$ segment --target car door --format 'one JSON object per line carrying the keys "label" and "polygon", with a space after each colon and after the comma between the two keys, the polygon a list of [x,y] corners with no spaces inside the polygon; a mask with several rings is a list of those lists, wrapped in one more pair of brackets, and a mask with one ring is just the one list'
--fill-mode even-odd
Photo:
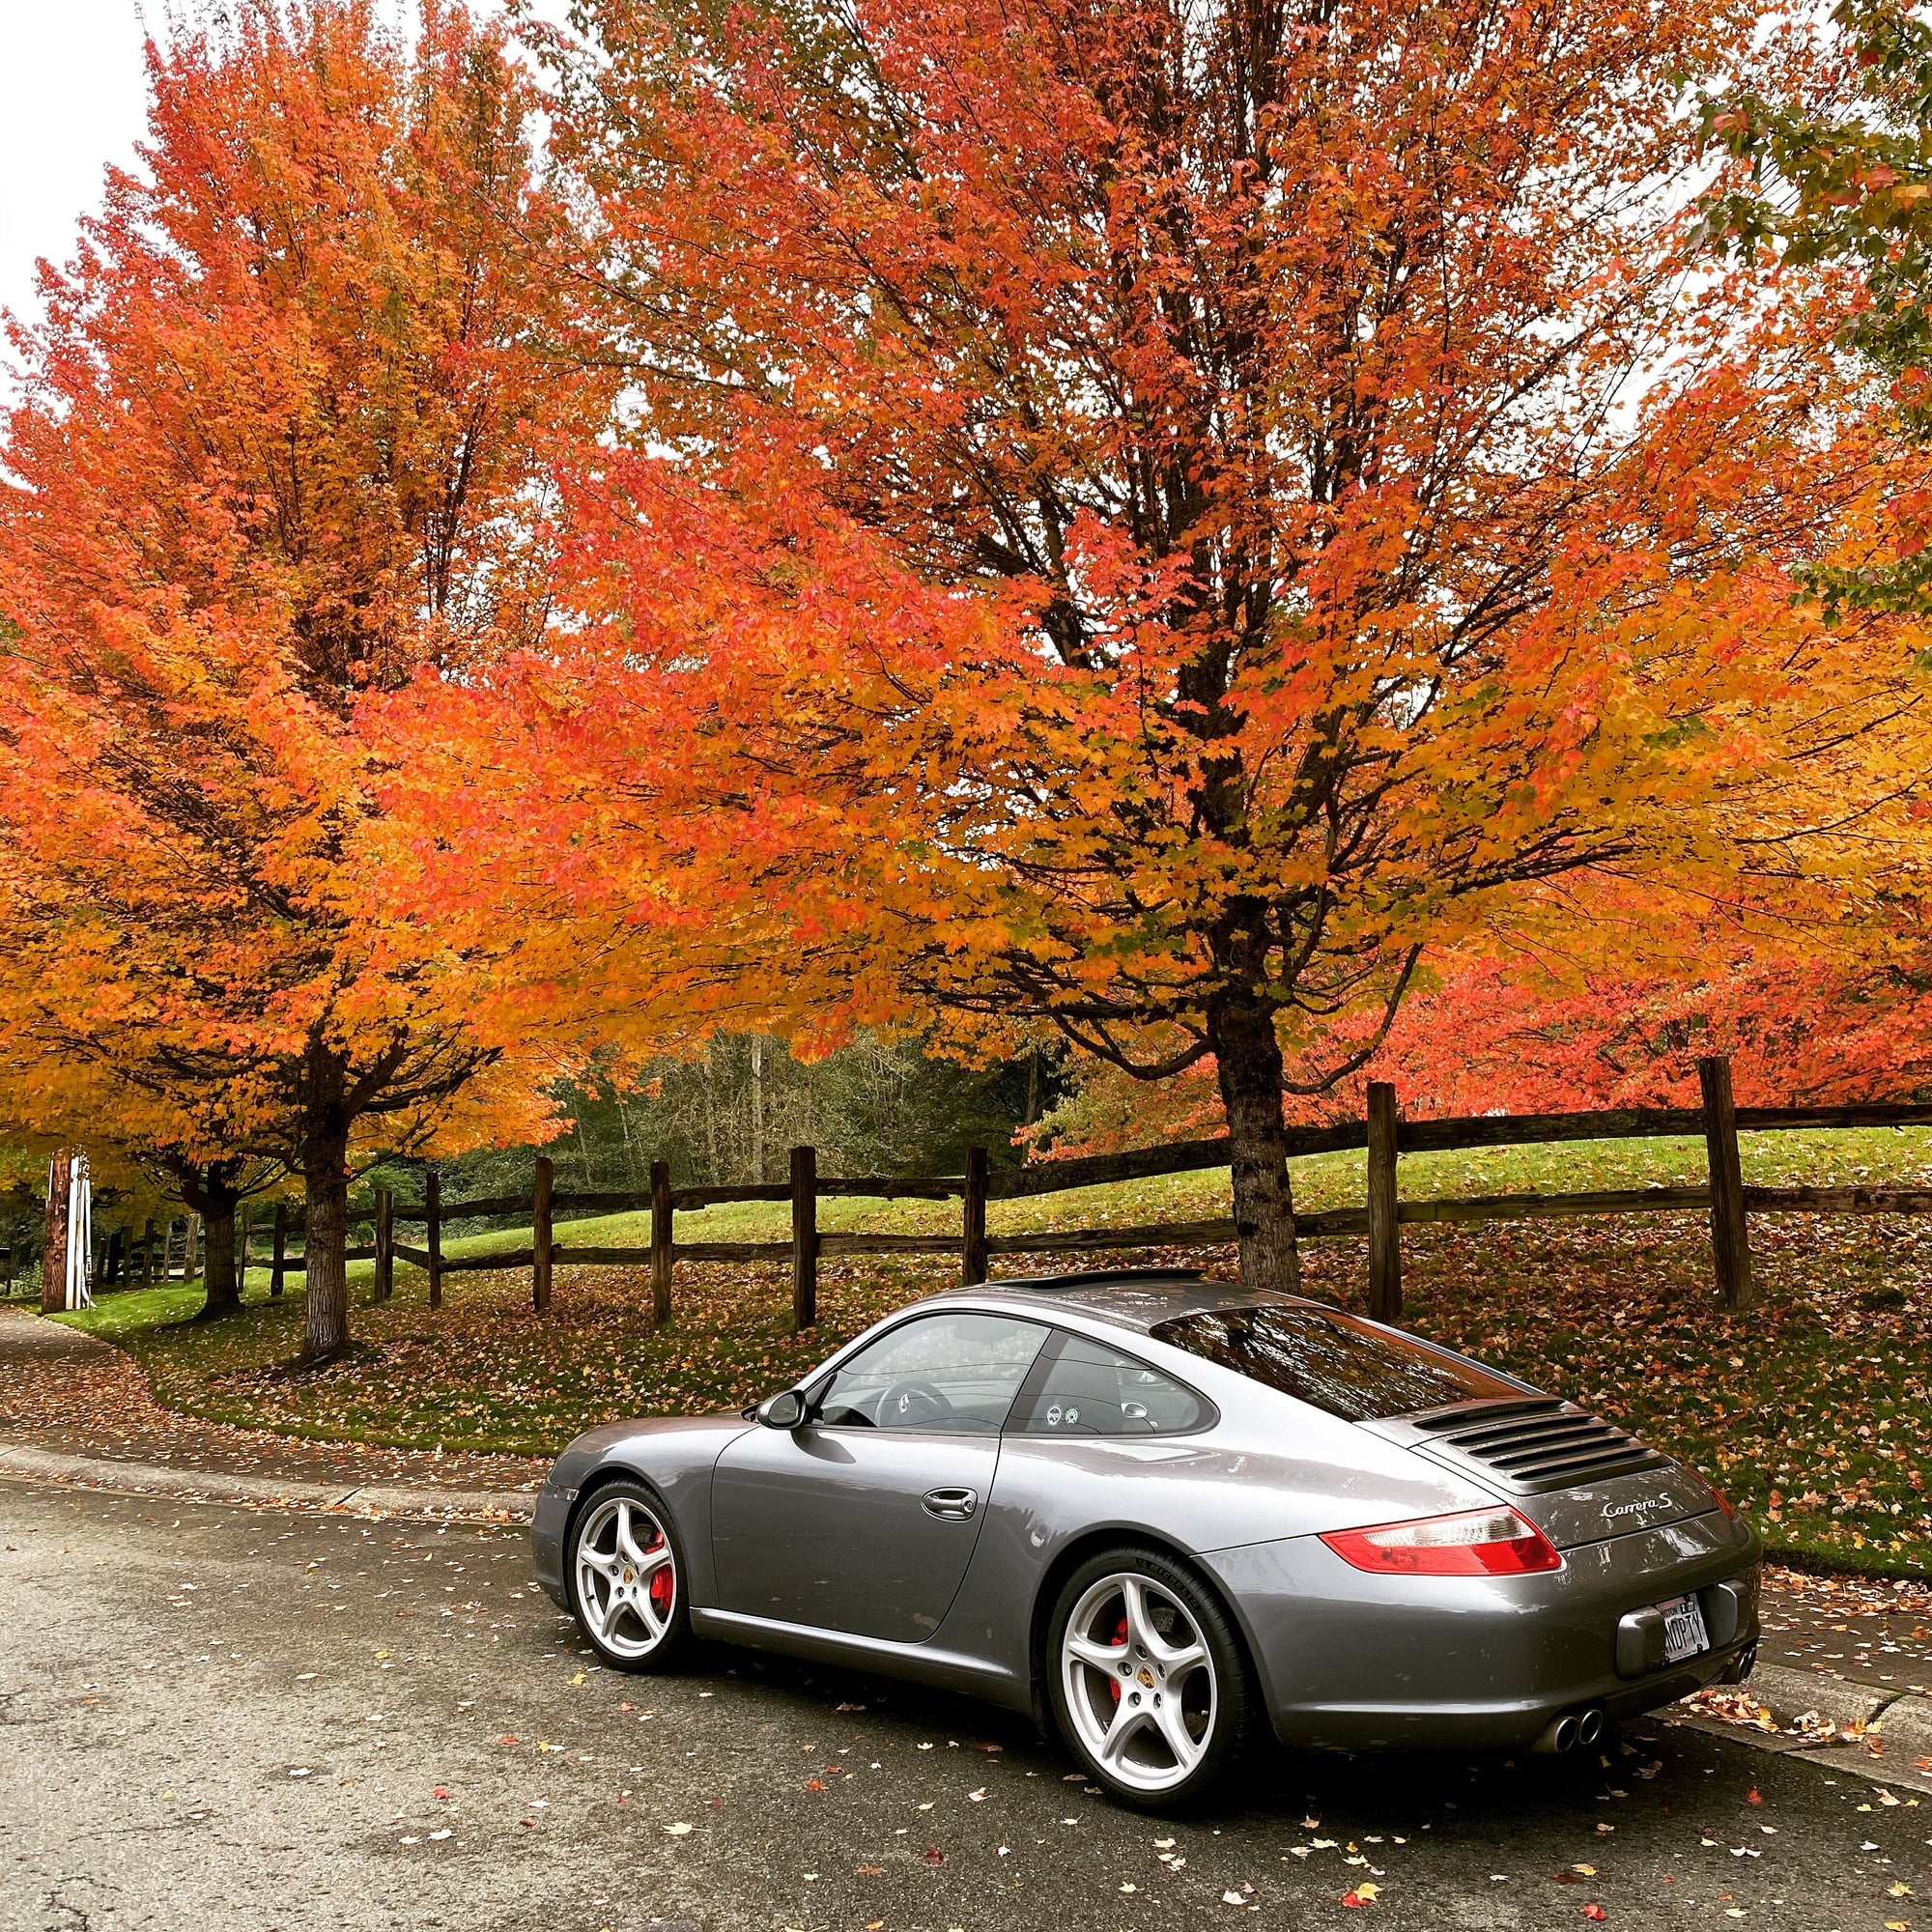
{"label": "car door", "polygon": [[713,1477],[712,1532],[719,1607],[731,1612],[900,1642],[924,1641],[943,1621],[971,1559],[997,1464],[1003,1423],[1048,1331],[1038,1322],[963,1311],[922,1315],[897,1325],[847,1359],[815,1396],[810,1420],[793,1432],[758,1427],[732,1440],[720,1458]]}

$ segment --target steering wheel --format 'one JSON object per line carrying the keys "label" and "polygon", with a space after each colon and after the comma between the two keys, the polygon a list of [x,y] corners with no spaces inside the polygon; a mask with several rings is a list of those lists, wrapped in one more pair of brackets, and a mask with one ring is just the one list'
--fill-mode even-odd
{"label": "steering wheel", "polygon": [[877,1412],[878,1426],[882,1428],[920,1428],[951,1420],[954,1414],[952,1406],[945,1395],[928,1380],[906,1378],[889,1386],[880,1400]]}

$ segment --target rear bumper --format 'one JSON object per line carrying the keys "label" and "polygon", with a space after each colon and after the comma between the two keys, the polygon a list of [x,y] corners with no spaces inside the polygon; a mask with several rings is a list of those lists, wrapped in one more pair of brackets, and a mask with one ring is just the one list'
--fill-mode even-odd
{"label": "rear bumper", "polygon": [[[1730,1673],[1758,1636],[1757,1573],[1762,1547],[1747,1526],[1714,1510],[1707,1515],[1567,1549],[1562,1570],[1535,1576],[1492,1578],[1375,1577],[1350,1568],[1313,1536],[1218,1550],[1202,1559],[1243,1623],[1277,1735],[1290,1747],[1359,1749],[1526,1747],[1560,1713],[1595,1705],[1613,1719],[1657,1709]],[[1703,1599],[1713,1647],[1673,1666],[1619,1673],[1618,1627],[1634,1611],[1690,1591]]]}

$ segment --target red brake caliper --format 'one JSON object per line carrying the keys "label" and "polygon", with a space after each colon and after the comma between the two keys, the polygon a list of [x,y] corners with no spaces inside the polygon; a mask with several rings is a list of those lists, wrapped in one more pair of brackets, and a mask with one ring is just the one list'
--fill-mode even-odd
{"label": "red brake caliper", "polygon": [[[661,1614],[668,1611],[672,1598],[674,1582],[671,1565],[667,1564],[659,1569],[651,1578],[649,1593],[653,1605]],[[660,1532],[647,1548],[647,1553],[654,1553],[663,1548],[665,1539]]]}
{"label": "red brake caliper", "polygon": [[[1124,1650],[1127,1642],[1127,1620],[1123,1614],[1114,1634],[1114,1643]],[[1111,1700],[1117,1703],[1121,1700],[1122,1687],[1118,1676],[1109,1679]]]}

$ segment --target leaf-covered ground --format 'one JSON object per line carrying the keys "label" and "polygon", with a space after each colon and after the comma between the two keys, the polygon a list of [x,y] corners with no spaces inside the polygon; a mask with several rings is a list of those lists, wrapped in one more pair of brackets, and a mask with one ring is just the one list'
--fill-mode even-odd
{"label": "leaf-covered ground", "polygon": [[[1784,1551],[1905,1575],[1932,1573],[1932,1514],[1920,1463],[1932,1422],[1932,1220],[1754,1216],[1761,1305],[1736,1317],[1712,1310],[1705,1218],[1683,1215],[1408,1229],[1404,1236],[1408,1323],[1620,1419],[1711,1473]],[[198,1297],[181,1289],[111,1296],[74,1322],[121,1343],[147,1366],[162,1402],[206,1418],[341,1439],[548,1454],[582,1427],[613,1416],[739,1405],[785,1385],[833,1346],[892,1308],[952,1278],[948,1262],[850,1259],[822,1264],[818,1332],[789,1336],[788,1274],[773,1267],[680,1264],[673,1323],[654,1334],[643,1270],[560,1268],[551,1316],[534,1318],[522,1273],[450,1276],[445,1308],[430,1316],[420,1275],[402,1269],[395,1300],[355,1310],[355,1354],[319,1374],[290,1370],[300,1324],[299,1280],[275,1303],[257,1272],[242,1315],[208,1328],[177,1325]],[[1634,1185],[1703,1178],[1698,1143],[1588,1144],[1405,1161],[1405,1195]],[[1932,1178],[1932,1133],[1755,1136],[1747,1155],[1747,1179],[1922,1182]],[[1222,1210],[1226,1177],[1210,1174],[993,1207],[993,1230],[1153,1221]],[[1309,1243],[1308,1290],[1344,1304],[1358,1303],[1365,1261],[1359,1241]],[[776,1237],[784,1211],[752,1208],[679,1218],[681,1238]],[[1359,1155],[1300,1164],[1297,1198],[1316,1208],[1359,1198]],[[945,1227],[946,1207],[828,1204],[826,1226]],[[612,1217],[559,1236],[614,1243],[642,1237],[634,1217]],[[1230,1253],[1161,1254],[1231,1271]],[[471,1251],[517,1245],[510,1232],[457,1244]]]}

